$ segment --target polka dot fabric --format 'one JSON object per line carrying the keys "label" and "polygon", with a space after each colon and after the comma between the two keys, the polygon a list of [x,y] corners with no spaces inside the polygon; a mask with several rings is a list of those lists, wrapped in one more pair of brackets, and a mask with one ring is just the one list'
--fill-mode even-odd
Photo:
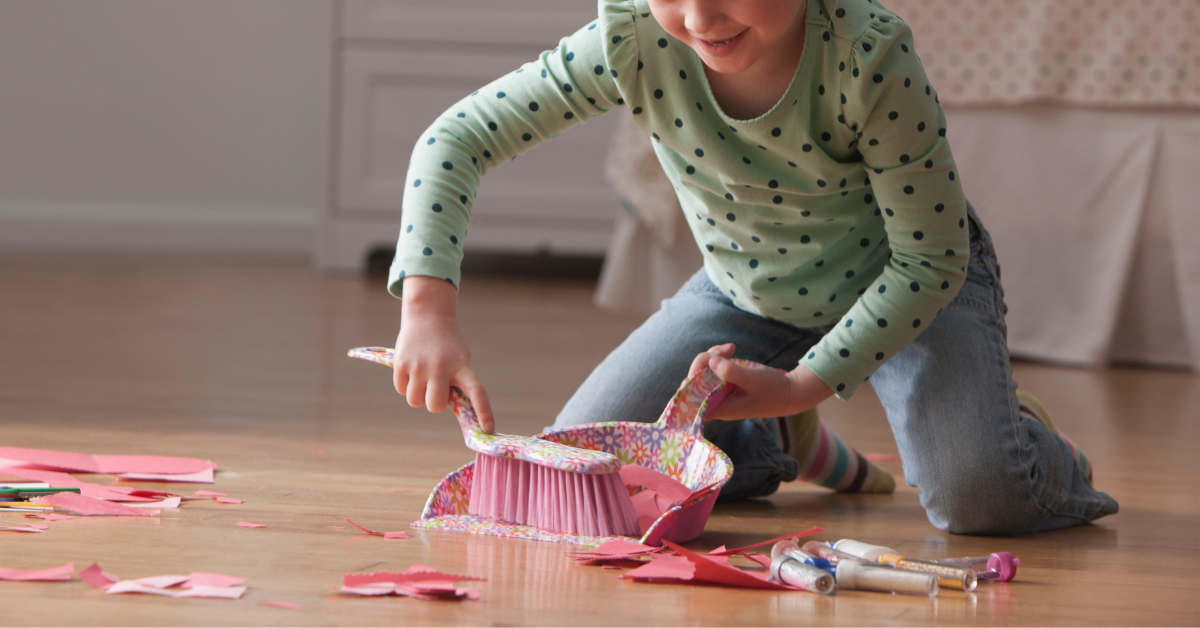
{"label": "polka dot fabric", "polygon": [[440,117],[414,149],[404,206],[405,222],[389,288],[399,296],[402,276],[413,273],[456,279],[461,251],[449,236],[463,237],[470,214],[469,200],[482,174],[569,127],[617,106],[627,106],[636,124],[653,140],[654,150],[677,193],[711,279],[740,309],[802,327],[835,326],[802,361],[843,398],[849,398],[876,368],[915,338],[959,289],[968,257],[965,202],[949,147],[943,112],[915,51],[911,31],[902,20],[870,0],[838,0],[836,13],[822,0],[809,0],[803,56],[789,89],[772,109],[751,121],[726,116],[709,89],[702,62],[690,48],[670,36],[655,21],[644,1],[600,0],[599,17],[534,62],[471,95]]}
{"label": "polka dot fabric", "polygon": [[941,89],[945,103],[966,105],[1052,102],[1085,105],[1199,108],[1200,102],[1200,7],[1195,0],[1057,0],[1051,3],[1028,0],[890,0],[888,4],[910,22],[920,44],[921,56],[931,78]]}

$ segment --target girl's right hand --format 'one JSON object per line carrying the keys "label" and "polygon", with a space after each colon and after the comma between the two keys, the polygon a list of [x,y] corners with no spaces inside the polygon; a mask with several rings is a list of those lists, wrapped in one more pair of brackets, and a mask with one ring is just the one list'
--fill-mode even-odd
{"label": "girl's right hand", "polygon": [[425,276],[409,276],[404,279],[401,329],[396,341],[394,363],[394,382],[397,392],[405,396],[411,407],[426,406],[430,412],[441,413],[448,406],[450,386],[458,386],[471,401],[482,429],[490,433],[494,431],[494,420],[486,391],[470,365],[470,352],[457,320],[457,294],[454,286],[443,280]]}

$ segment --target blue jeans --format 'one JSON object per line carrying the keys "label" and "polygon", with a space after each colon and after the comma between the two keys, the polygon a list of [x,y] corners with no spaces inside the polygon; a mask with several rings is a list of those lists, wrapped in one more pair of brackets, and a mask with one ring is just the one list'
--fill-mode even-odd
{"label": "blue jeans", "polygon": [[[869,379],[885,410],[900,452],[907,484],[916,487],[930,522],[939,529],[966,534],[1013,534],[1049,530],[1078,525],[1118,511],[1117,501],[1092,487],[1064,442],[1042,425],[1019,414],[1006,341],[1005,308],[995,252],[988,234],[969,205],[971,255],[966,282],[955,298],[914,341],[880,367]],[[830,328],[800,328],[740,310],[715,287],[702,269],[595,369],[557,417],[555,427],[611,420],[654,422],[684,378],[694,356],[726,341],[736,343],[736,357],[790,370]],[[704,435],[731,457],[735,473],[720,495],[724,501],[771,495],[782,481],[796,480],[798,464],[780,449],[773,418],[738,421],[711,421]]]}

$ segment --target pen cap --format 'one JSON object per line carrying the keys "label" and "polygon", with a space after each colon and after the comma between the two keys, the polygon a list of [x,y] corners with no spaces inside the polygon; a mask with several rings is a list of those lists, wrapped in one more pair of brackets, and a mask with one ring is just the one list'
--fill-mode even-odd
{"label": "pen cap", "polygon": [[880,557],[886,554],[898,554],[900,553],[896,550],[882,546],[873,545],[849,539],[843,539],[836,542],[833,547],[835,549],[860,558],[870,561],[878,561]]}
{"label": "pen cap", "polygon": [[838,563],[836,570],[836,583],[839,588],[904,593],[919,595],[936,596],[939,590],[938,578],[933,574],[901,570],[887,567],[869,565],[852,561],[843,561]]}
{"label": "pen cap", "polygon": [[988,556],[987,567],[989,570],[997,572],[1000,576],[995,580],[1002,581],[1011,581],[1015,576],[1020,560],[1008,552],[997,552]]}
{"label": "pen cap", "polygon": [[792,538],[775,543],[771,551],[771,557],[773,560],[780,555],[786,552],[787,550],[792,548],[799,549],[800,545],[798,539]]}

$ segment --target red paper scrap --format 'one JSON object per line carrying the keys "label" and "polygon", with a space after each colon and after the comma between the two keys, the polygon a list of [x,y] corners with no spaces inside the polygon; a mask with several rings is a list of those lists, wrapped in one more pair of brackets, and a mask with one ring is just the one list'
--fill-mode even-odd
{"label": "red paper scrap", "polygon": [[239,527],[254,528],[261,528],[268,527],[264,524],[261,524],[243,521],[239,521],[235,524]]}
{"label": "red paper scrap", "polygon": [[215,468],[216,464],[210,461],[179,457],[155,456],[91,455],[70,452],[12,447],[0,447],[0,458],[15,462],[22,466],[31,466],[44,469],[88,473],[137,473],[182,474],[193,473]]}
{"label": "red paper scrap", "polygon": [[105,515],[146,516],[157,514],[158,511],[135,508],[108,501],[73,493],[59,493],[39,498],[39,502],[51,504],[55,506],[64,508],[78,515],[86,516]]}
{"label": "red paper scrap", "polygon": [[645,581],[671,583],[697,583],[748,588],[758,588],[782,590],[797,590],[796,587],[768,581],[765,575],[741,570],[729,564],[728,557],[697,554],[668,541],[663,542],[679,555],[657,555],[647,564],[623,574],[621,578]]}
{"label": "red paper scrap", "polygon": [[258,605],[262,606],[282,608],[283,609],[303,611],[307,609],[304,606],[290,602],[280,601],[259,601]]}
{"label": "red paper scrap", "polygon": [[118,576],[104,572],[102,570],[97,563],[93,564],[81,571],[79,575],[83,581],[93,587],[102,589],[106,589],[120,580]]}
{"label": "red paper scrap", "polygon": [[344,574],[342,591],[359,595],[377,595],[396,594],[430,600],[451,599],[478,599],[479,593],[456,587],[454,583],[461,580],[470,580],[481,581],[485,578],[442,573],[418,563],[403,572],[381,572],[362,574]]}
{"label": "red paper scrap", "polygon": [[191,588],[197,586],[206,586],[227,587],[239,585],[246,582],[247,578],[226,575],[222,574],[203,572],[192,572],[186,581],[180,585],[184,588]]}
{"label": "red paper scrap", "polygon": [[781,536],[748,546],[732,549],[728,549],[719,551],[715,550],[709,553],[710,556],[725,556],[737,554],[744,554],[749,550],[774,544],[781,541],[793,538],[799,538],[823,532],[823,528],[817,527],[806,530]]}
{"label": "red paper scrap", "polygon": [[603,543],[591,552],[566,552],[569,556],[580,564],[591,566],[599,565],[608,566],[615,566],[623,568],[636,567],[644,563],[644,559],[655,553],[661,552],[663,548],[649,547],[633,541],[618,539]]}
{"label": "red paper scrap", "polygon": [[199,497],[222,497],[226,496],[226,493],[208,490],[195,490],[195,495]]}
{"label": "red paper scrap", "polygon": [[213,501],[218,503],[227,504],[240,504],[244,503],[243,500],[225,497],[214,497]]}
{"label": "red paper scrap", "polygon": [[769,569],[772,561],[770,557],[762,554],[751,552],[752,553],[741,554],[746,558],[764,567]]}
{"label": "red paper scrap", "polygon": [[73,563],[68,563],[59,567],[40,570],[26,570],[6,568],[0,567],[0,580],[17,581],[67,581],[71,580],[74,569]]}
{"label": "red paper scrap", "polygon": [[53,521],[70,520],[75,518],[75,516],[52,513],[36,515],[32,516],[43,519],[47,521]]}
{"label": "red paper scrap", "polygon": [[349,523],[356,528],[370,535],[381,536],[388,539],[410,539],[411,537],[405,531],[387,532],[373,531],[359,525],[346,517],[345,521]]}
{"label": "red paper scrap", "polygon": [[876,453],[864,453],[863,457],[868,460],[875,461],[890,461],[899,460],[899,456],[894,454]]}

